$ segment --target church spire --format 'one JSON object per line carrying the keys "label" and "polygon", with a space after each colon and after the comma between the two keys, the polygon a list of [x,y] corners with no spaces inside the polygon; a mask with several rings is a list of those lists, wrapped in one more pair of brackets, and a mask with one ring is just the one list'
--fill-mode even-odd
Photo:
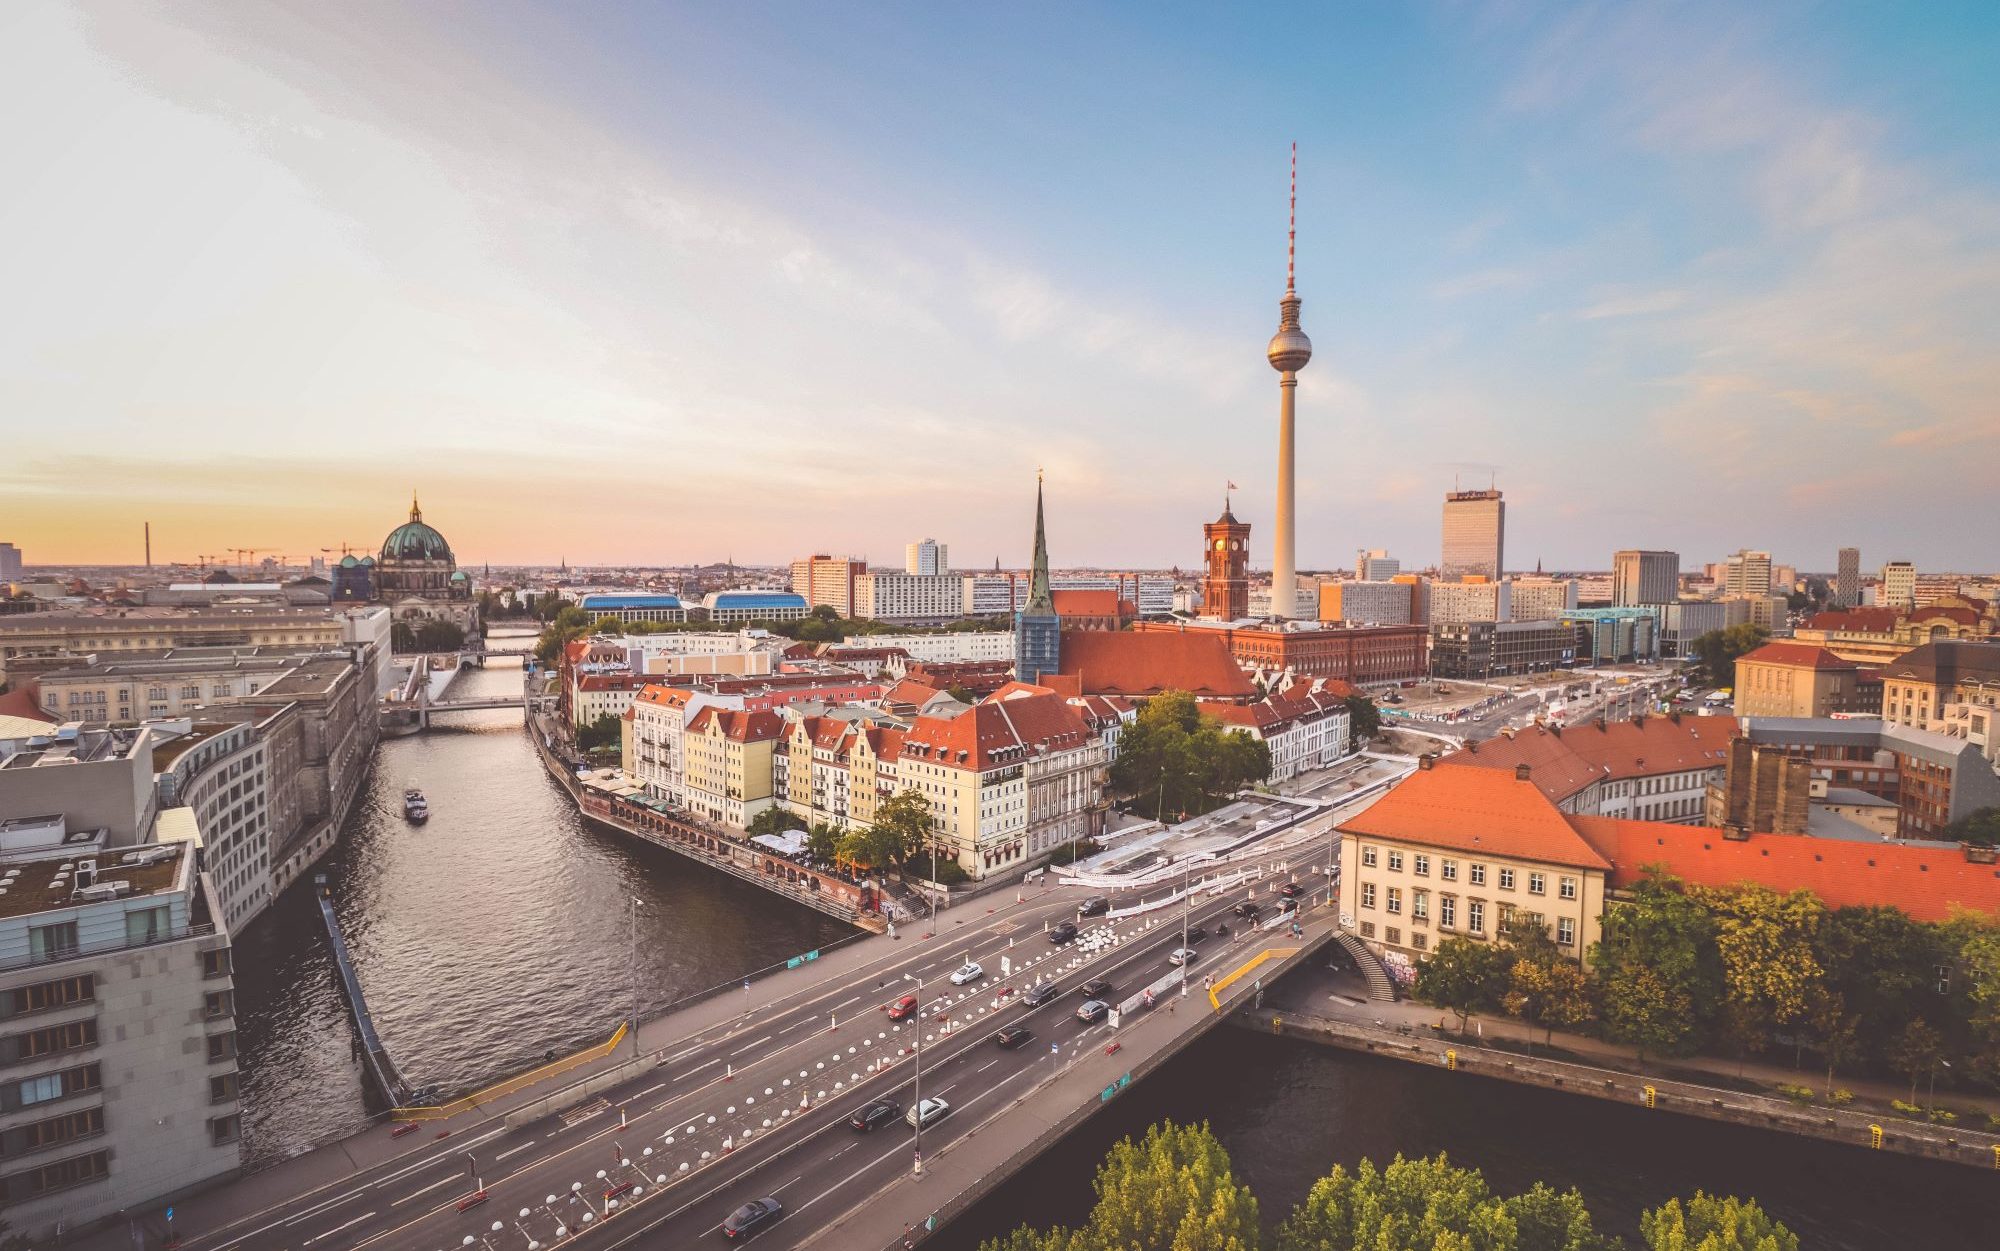
{"label": "church spire", "polygon": [[416,489],[413,487],[412,500],[412,505],[410,515],[410,520],[413,524],[421,522],[421,512]]}
{"label": "church spire", "polygon": [[1053,613],[1049,566],[1045,537],[1042,474],[1038,469],[1037,480],[1037,498],[1033,557],[1026,611],[1030,613]]}

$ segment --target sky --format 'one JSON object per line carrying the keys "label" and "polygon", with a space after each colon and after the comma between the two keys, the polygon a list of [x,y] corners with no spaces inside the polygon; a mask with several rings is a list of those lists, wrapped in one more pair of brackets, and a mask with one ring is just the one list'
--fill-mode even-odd
{"label": "sky", "polygon": [[1438,559],[1441,496],[1457,482],[1506,492],[1510,567],[1607,568],[1616,547],[1674,548],[1689,568],[1747,545],[1808,569],[1831,569],[1839,545],[1941,571],[2000,567],[2000,9],[1988,3],[1256,6],[240,4],[185,2],[0,6],[0,233],[0,534],[34,562],[136,563],[146,520],[157,559],[374,549],[417,493],[463,563],[777,563],[817,550],[899,565],[905,542],[935,536],[960,567],[1027,561],[1036,470],[1045,471],[1054,563],[1192,567],[1226,488],[1269,565],[1278,383],[1263,356],[1283,290],[1289,144],[1299,144],[1298,284],[1315,353],[1298,386],[1298,564],[1329,569],[1378,546],[1417,566]]}

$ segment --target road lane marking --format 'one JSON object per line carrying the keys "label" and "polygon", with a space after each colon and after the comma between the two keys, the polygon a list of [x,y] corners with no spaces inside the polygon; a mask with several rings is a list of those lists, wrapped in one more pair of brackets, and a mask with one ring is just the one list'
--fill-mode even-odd
{"label": "road lane marking", "polygon": [[682,1074],[676,1080],[681,1080],[723,1061],[718,1057],[693,1068]]}
{"label": "road lane marking", "polygon": [[[319,1239],[328,1238],[377,1215],[376,1211],[370,1211],[318,1236]],[[317,1240],[315,1239],[308,1239],[307,1244]]]}
{"label": "road lane marking", "polygon": [[766,1035],[747,1044],[742,1048],[729,1054],[732,1059],[753,1050],[763,1044],[772,1041],[772,1035]]}
{"label": "road lane marking", "polygon": [[411,1194],[392,1202],[392,1208],[414,1200],[434,1190],[460,1180],[456,1174],[441,1179]]}
{"label": "road lane marking", "polygon": [[633,1101],[666,1087],[668,1083],[663,1081],[655,1084],[639,1091],[628,1098],[628,1102]]}
{"label": "road lane marking", "polygon": [[783,1028],[776,1031],[780,1036],[803,1026],[811,1023],[817,1019],[817,1014],[814,1014]]}
{"label": "road lane marking", "polygon": [[531,1140],[509,1150],[498,1153],[494,1159],[503,1160],[513,1155],[537,1145],[538,1140]]}
{"label": "road lane marking", "polygon": [[975,1073],[982,1073],[993,1067],[1000,1061],[996,1059],[977,1069]]}

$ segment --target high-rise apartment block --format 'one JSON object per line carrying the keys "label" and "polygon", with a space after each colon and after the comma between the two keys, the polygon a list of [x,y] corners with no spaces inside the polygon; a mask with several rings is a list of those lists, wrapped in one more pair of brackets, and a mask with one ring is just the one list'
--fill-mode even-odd
{"label": "high-rise apartment block", "polygon": [[23,561],[19,549],[12,543],[0,542],[0,582],[11,582],[20,580],[23,569]]}
{"label": "high-rise apartment block", "polygon": [[1578,583],[1573,579],[1542,577],[1523,577],[1508,580],[1506,584],[1510,589],[1511,609],[1509,619],[1519,621],[1556,620],[1579,606]]}
{"label": "high-rise apartment block", "polygon": [[1201,616],[1209,619],[1233,621],[1248,617],[1247,547],[1251,526],[1236,520],[1227,500],[1223,511],[1216,521],[1204,525],[1204,552],[1206,572],[1203,579]]}
{"label": "high-rise apartment block", "polygon": [[1858,548],[1844,547],[1838,551],[1838,567],[1833,588],[1833,607],[1842,609],[1856,607],[1860,601],[1860,553]]}
{"label": "high-rise apartment block", "polygon": [[1673,603],[1678,600],[1680,556],[1676,552],[1627,549],[1614,553],[1612,605],[1621,607]]}
{"label": "high-rise apartment block", "polygon": [[1464,581],[1439,581],[1431,584],[1429,591],[1429,623],[1433,626],[1471,622],[1500,622],[1512,620],[1511,603],[1512,583],[1475,578]]}
{"label": "high-rise apartment block", "polygon": [[852,558],[838,558],[821,553],[791,563],[792,590],[805,599],[809,608],[824,606],[832,607],[842,617],[856,617],[856,582],[866,571],[866,562]]}
{"label": "high-rise apartment block", "polygon": [[948,546],[927,538],[919,542],[910,543],[906,547],[905,572],[911,575],[935,576],[949,573]]}
{"label": "high-rise apartment block", "polygon": [[923,574],[879,570],[860,574],[855,581],[855,617],[911,624],[940,624],[964,616],[965,596],[965,579],[953,574]]}
{"label": "high-rise apartment block", "polygon": [[1418,590],[1414,580],[1406,581],[1326,581],[1319,586],[1319,619],[1324,622],[1358,625],[1384,625],[1409,624],[1417,620],[1416,609]]}
{"label": "high-rise apartment block", "polygon": [[1475,575],[1496,582],[1503,576],[1505,503],[1499,489],[1480,491],[1454,491],[1446,495],[1443,510],[1443,555],[1440,576],[1447,582]]}
{"label": "high-rise apartment block", "polygon": [[1383,549],[1361,549],[1357,554],[1355,580],[1367,582],[1389,582],[1400,574],[1400,561],[1392,557]]}
{"label": "high-rise apartment block", "polygon": [[1770,594],[1772,586],[1772,561],[1770,552],[1745,549],[1726,558],[1723,571],[1723,594],[1731,596],[1765,596]]}
{"label": "high-rise apartment block", "polygon": [[1907,609],[1914,607],[1917,576],[1913,561],[1892,561],[1884,565],[1881,574],[1881,582],[1877,597],[1877,605]]}

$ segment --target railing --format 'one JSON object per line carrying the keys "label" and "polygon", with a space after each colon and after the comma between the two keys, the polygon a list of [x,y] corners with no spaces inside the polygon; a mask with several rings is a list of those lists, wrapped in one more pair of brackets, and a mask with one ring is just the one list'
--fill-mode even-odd
{"label": "railing", "polygon": [[191,925],[151,938],[136,940],[129,939],[108,943],[100,943],[39,955],[0,961],[0,971],[8,971],[95,957],[127,950],[134,950],[211,935],[217,931],[213,924]]}

